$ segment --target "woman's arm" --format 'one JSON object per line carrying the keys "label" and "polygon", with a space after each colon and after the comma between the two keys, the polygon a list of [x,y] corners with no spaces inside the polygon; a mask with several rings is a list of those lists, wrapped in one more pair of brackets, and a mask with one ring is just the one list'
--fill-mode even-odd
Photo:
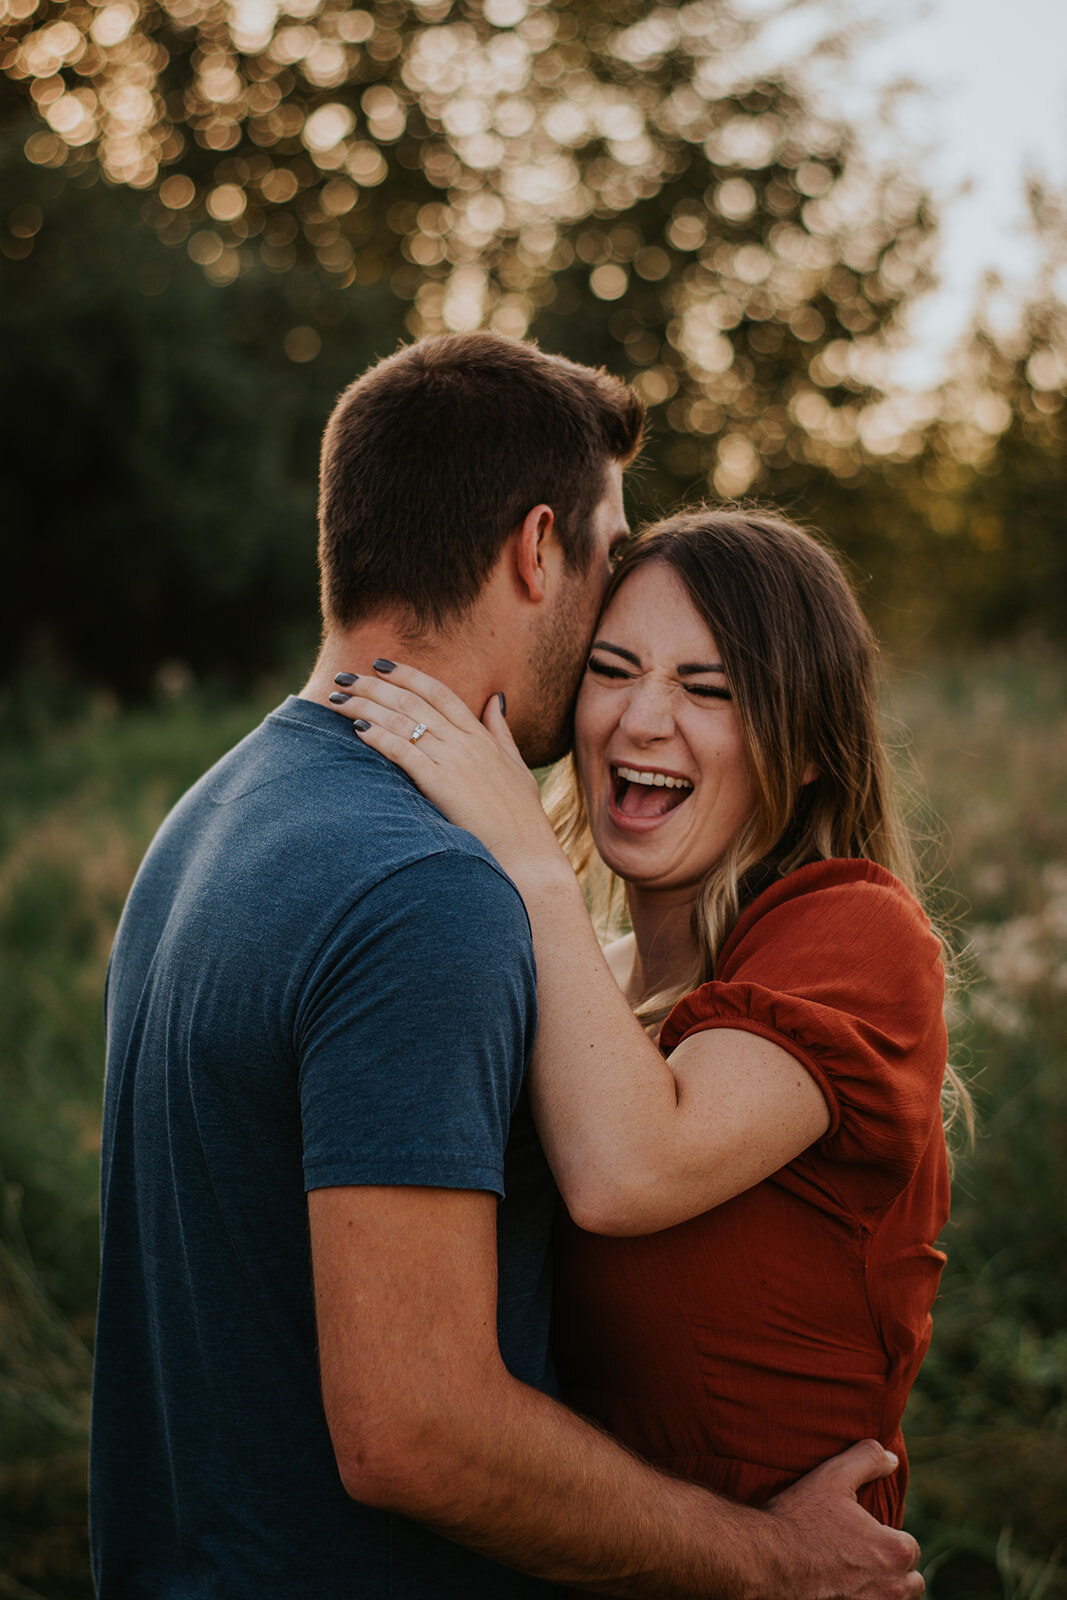
{"label": "woman's arm", "polygon": [[567,871],[525,870],[518,880],[533,928],[538,977],[538,1033],[530,1077],[532,1103],[548,1158],[572,1218],[586,1230],[606,1234],[642,1234],[668,1227],[714,1207],[777,1171],[825,1133],[831,1121],[828,1106],[813,1078],[790,1053],[759,1034],[721,1027],[684,1039],[667,1061],[638,1024],[602,957],[577,880]]}
{"label": "woman's arm", "polygon": [[[599,1233],[638,1234],[656,1231],[701,1213],[759,1182],[799,1154],[827,1130],[830,1119],[827,1103],[813,1079],[789,1052],[760,1036],[737,1029],[713,1029],[683,1041],[667,1062],[639,1025],[609,971],[589,919],[579,884],[542,811],[535,783],[513,745],[496,698],[488,703],[483,725],[451,691],[410,667],[396,666],[388,681],[361,677],[341,713],[371,724],[358,732],[363,741],[399,765],[451,820],[479,836],[519,888],[531,919],[538,973],[539,1025],[530,1078],[531,1096],[545,1150],[570,1213],[581,1226]],[[419,723],[428,729],[413,745],[409,736]]]}

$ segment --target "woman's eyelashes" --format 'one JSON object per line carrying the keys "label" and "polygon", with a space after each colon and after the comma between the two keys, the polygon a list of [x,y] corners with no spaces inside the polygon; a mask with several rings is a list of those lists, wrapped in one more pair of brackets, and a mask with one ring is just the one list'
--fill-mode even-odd
{"label": "woman's eyelashes", "polygon": [[624,669],[601,660],[592,655],[587,662],[588,670],[599,676],[611,679],[622,680],[629,679],[632,675]]}
{"label": "woman's eyelashes", "polygon": [[[588,670],[598,676],[613,680],[629,680],[635,675],[621,667],[603,660],[595,656],[591,656],[587,663]],[[729,701],[733,698],[726,685],[693,683],[684,683],[683,686],[690,695],[700,698]]]}
{"label": "woman's eyelashes", "polygon": [[726,701],[732,700],[732,696],[728,688],[723,685],[699,684],[686,684],[686,688],[689,693],[699,697],[716,699]]}

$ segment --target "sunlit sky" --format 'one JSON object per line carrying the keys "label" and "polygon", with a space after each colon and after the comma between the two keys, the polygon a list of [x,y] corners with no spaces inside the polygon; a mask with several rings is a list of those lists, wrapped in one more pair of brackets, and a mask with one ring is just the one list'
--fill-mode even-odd
{"label": "sunlit sky", "polygon": [[[893,380],[906,388],[928,388],[944,370],[947,354],[970,320],[985,273],[996,270],[1010,289],[1000,300],[1000,313],[1009,315],[1035,270],[1035,250],[1028,237],[1023,179],[1031,171],[1067,194],[1067,0],[899,0],[891,6],[879,0],[829,0],[802,7],[777,24],[761,46],[775,59],[787,59],[826,31],[828,19],[853,23],[882,17],[882,28],[859,44],[849,63],[821,63],[811,72],[828,110],[845,113],[877,157],[902,156],[938,201],[942,227],[938,266],[942,283],[913,312],[907,345],[892,365]],[[914,79],[921,92],[896,98],[890,134],[876,116],[879,92],[901,79]],[[744,0],[744,9],[758,14],[767,11],[772,0]]]}

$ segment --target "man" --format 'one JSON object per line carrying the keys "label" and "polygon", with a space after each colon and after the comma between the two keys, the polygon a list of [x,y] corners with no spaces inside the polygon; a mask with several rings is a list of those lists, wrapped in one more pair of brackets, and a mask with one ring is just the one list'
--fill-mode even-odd
{"label": "man", "polygon": [[549,1596],[553,1581],[630,1595],[885,1599],[922,1593],[913,1540],[875,1525],[854,1503],[854,1486],[892,1465],[877,1445],[862,1446],[803,1481],[767,1513],[736,1506],[654,1471],[553,1400],[547,1352],[548,1242],[554,1195],[521,1090],[535,1023],[535,980],[528,924],[518,895],[482,846],[447,822],[326,708],[338,680],[401,656],[442,677],[478,711],[499,690],[525,758],[542,763],[566,749],[570,708],[615,547],[626,535],[620,475],[640,443],[641,407],[621,383],[523,345],[482,333],[421,342],[380,363],[343,395],[325,433],[320,511],[325,637],[311,681],[200,781],[165,822],[132,888],[110,965],[103,1180],[103,1255],[92,1456],[94,1569],[100,1596],[404,1597],[408,1600]]}

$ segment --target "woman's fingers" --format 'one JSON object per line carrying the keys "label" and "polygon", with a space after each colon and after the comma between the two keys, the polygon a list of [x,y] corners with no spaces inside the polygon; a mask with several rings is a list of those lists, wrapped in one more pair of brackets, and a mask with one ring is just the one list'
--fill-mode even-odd
{"label": "woman's fingers", "polygon": [[456,727],[469,733],[479,728],[479,720],[456,693],[430,675],[403,663],[389,663],[387,674],[384,665],[376,670],[385,675],[378,680],[417,696],[424,704],[443,716]]}
{"label": "woman's fingers", "polygon": [[[345,715],[351,716],[352,703],[358,699],[370,701],[395,712],[402,712],[417,721],[427,719],[427,715],[435,710],[422,697],[391,682],[378,679],[372,675],[360,675],[352,684],[337,691],[347,697],[343,703],[339,700],[330,703]],[[434,720],[439,724],[443,721],[441,713],[434,713]]]}
{"label": "woman's fingers", "polygon": [[519,765],[525,769],[526,765],[516,745],[506,719],[499,694],[493,694],[482,711],[482,724],[493,736],[505,752]]}
{"label": "woman's fingers", "polygon": [[332,707],[351,722],[366,721],[402,739],[410,741],[415,730],[421,726],[426,730],[415,742],[449,739],[454,741],[462,737],[440,714],[413,696],[411,704],[401,703],[405,697],[395,695],[388,700],[383,696],[365,693],[360,689],[353,689],[344,705],[337,704]]}
{"label": "woman's fingers", "polygon": [[421,740],[413,744],[410,739],[397,734],[379,722],[367,724],[364,718],[365,725],[353,729],[362,742],[377,751],[403,770],[426,792],[426,779],[434,764],[429,753],[420,749]]}
{"label": "woman's fingers", "polygon": [[[331,705],[350,720],[366,714],[358,705],[359,700],[368,701],[409,718],[413,726],[422,723],[434,728],[443,737],[452,732],[477,737],[483,733],[480,723],[458,696],[431,676],[400,664],[391,665],[388,676],[340,673],[335,680],[339,685],[335,700],[331,695]],[[393,731],[403,732],[397,725]]]}

